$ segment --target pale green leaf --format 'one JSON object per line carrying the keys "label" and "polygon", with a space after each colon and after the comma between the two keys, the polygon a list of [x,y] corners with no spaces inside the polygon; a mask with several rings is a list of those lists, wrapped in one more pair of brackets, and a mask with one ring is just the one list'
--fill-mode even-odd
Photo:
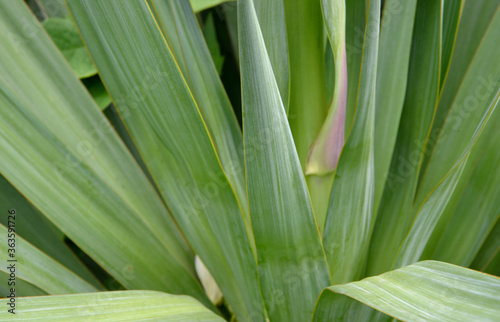
{"label": "pale green leaf", "polygon": [[34,0],[40,3],[43,8],[50,17],[63,17],[67,15],[68,11],[66,6],[64,0]]}
{"label": "pale green leaf", "polygon": [[402,2],[398,0],[387,0],[383,10],[382,24],[380,38],[379,55],[377,71],[376,112],[374,153],[375,161],[375,177],[374,212],[377,213],[389,171],[397,136],[406,90],[411,47],[417,0]]}
{"label": "pale green leaf", "polygon": [[[102,79],[166,203],[187,238],[214,278],[224,294],[228,304],[242,320],[252,315],[257,319],[263,319],[263,305],[258,284],[257,267],[243,218],[243,211],[223,169],[200,111],[162,34],[146,1],[108,2],[90,2],[82,0],[73,0],[68,2],[70,10],[96,64]],[[186,10],[182,2],[174,1],[173,5]]]}
{"label": "pale green leaf", "polygon": [[47,293],[34,285],[16,277],[15,285],[15,289],[13,290],[8,281],[10,277],[10,273],[6,273],[0,270],[0,280],[7,282],[0,283],[0,297],[4,298],[9,297],[15,297],[36,296],[47,295]]}
{"label": "pale green leaf", "polygon": [[[400,320],[407,321],[496,321],[500,315],[500,279],[496,277],[450,264],[433,261],[425,261],[349,284],[331,286],[322,293],[317,305],[313,321],[333,321],[342,320],[346,321],[389,320],[381,316],[374,316],[366,306],[369,306]],[[360,315],[363,311],[366,315]]]}
{"label": "pale green leaf", "polygon": [[[325,66],[324,58],[325,52],[325,40],[326,36],[321,9],[321,1],[299,0],[282,0],[284,5],[286,30],[288,50],[289,80],[288,113],[288,118],[294,141],[303,171],[304,171],[307,158],[311,146],[316,138],[328,112],[328,103],[326,99]],[[323,177],[307,176],[307,184],[311,197],[313,208],[318,220],[318,224],[323,227],[333,175]]]}
{"label": "pale green leaf", "polygon": [[438,225],[453,194],[468,161],[472,148],[481,134],[485,126],[499,102],[500,98],[500,89],[495,93],[490,95],[489,99],[490,103],[483,113],[485,113],[476,128],[473,134],[468,141],[468,145],[462,150],[462,154],[459,158],[457,162],[445,177],[424,201],[419,209],[414,222],[405,240],[400,248],[393,267],[398,268],[416,262],[421,259],[423,253],[431,238],[432,234]]}
{"label": "pale green leaf", "polygon": [[392,159],[386,184],[381,200],[373,230],[373,234],[367,264],[367,275],[374,275],[382,273],[390,269],[399,247],[407,233],[413,220],[411,209],[413,200],[417,186],[420,165],[424,156],[424,150],[429,130],[431,126],[438,98],[440,75],[442,4],[437,1],[424,1],[417,3],[413,36],[408,75],[408,84]]}
{"label": "pale green leaf", "polygon": [[[423,201],[445,176],[456,163],[469,143],[469,139],[474,136],[478,125],[488,111],[492,102],[500,88],[500,60],[490,58],[500,56],[500,47],[497,42],[500,34],[500,11],[497,10],[472,60],[453,100],[449,102],[451,104],[443,126],[433,129],[437,134],[431,135],[430,142],[434,142],[432,150],[427,149],[426,153],[431,154],[426,170],[422,173],[420,185],[414,202],[413,213],[417,211]],[[456,41],[458,46],[460,38]],[[446,91],[446,84],[443,91]],[[464,19],[468,15],[464,14]]]}
{"label": "pale green leaf", "polygon": [[97,70],[94,65],[79,35],[77,30],[72,21],[71,18],[67,17],[63,18],[56,17],[54,18],[50,18],[44,21],[43,25],[45,29],[73,69],[78,78],[86,78],[97,74]]}
{"label": "pale green leaf", "polygon": [[[434,120],[433,126],[427,146],[425,158],[421,168],[419,187],[422,183],[422,179],[427,168],[431,152],[436,144],[439,135],[447,119],[450,110],[454,104],[456,96],[476,54],[489,28],[493,18],[500,7],[500,0],[474,0],[465,2],[458,29],[452,58],[449,64],[449,68],[444,85],[441,89],[440,99]],[[450,5],[455,1],[445,1]]]}
{"label": "pale green leaf", "polygon": [[320,128],[326,118],[328,107],[326,100],[325,69],[324,60],[325,34],[320,1],[300,0],[283,0],[285,12],[286,32],[288,43],[289,83],[290,81],[289,96],[288,119],[303,170],[312,143],[317,136]]}
{"label": "pale green leaf", "polygon": [[194,12],[199,12],[210,8],[221,4],[228,1],[237,1],[235,0],[190,0],[192,7]]}
{"label": "pale green leaf", "polygon": [[52,223],[46,220],[41,213],[28,202],[3,176],[0,176],[0,209],[5,212],[5,216],[0,216],[0,223],[7,227],[9,219],[6,212],[13,209],[16,213],[16,232],[27,241],[49,256],[59,262],[97,288],[103,288],[98,281],[78,259],[70,249],[65,245],[63,240]]}
{"label": "pale green leaf", "polygon": [[170,321],[174,322],[183,321],[189,322],[194,321],[225,321],[189,296],[179,296],[153,291],[117,291],[109,292],[36,297],[16,298],[16,304],[15,315],[8,312],[8,299],[0,299],[0,304],[4,309],[0,311],[0,319],[12,321],[120,321]]}
{"label": "pale green leaf", "polygon": [[0,266],[0,270],[9,274],[13,278],[14,284],[16,278],[22,279],[40,288],[49,294],[61,294],[98,291],[99,290],[68,269],[33,246],[18,235],[18,226],[10,223],[21,221],[21,214],[16,214],[15,220],[9,222],[8,227],[0,225],[0,235],[5,237],[4,243],[0,243],[0,251],[3,265]]}
{"label": "pale green leaf", "polygon": [[218,74],[203,35],[188,2],[184,0],[172,0],[166,1],[150,0],[151,7],[160,26],[175,59],[181,70],[210,134],[222,167],[235,191],[240,205],[243,209],[248,233],[253,244],[253,240],[248,211],[248,203],[246,193],[244,173],[242,133],[236,119],[230,102]]}
{"label": "pale green leaf", "polygon": [[0,172],[36,207],[77,245],[123,285],[128,288],[146,288],[193,295],[210,304],[194,275],[193,258],[187,245],[161,200],[127,149],[43,29],[21,1],[0,2],[0,43],[4,51],[0,65],[0,147],[2,151],[0,158]]}
{"label": "pale green leaf", "polygon": [[255,238],[262,293],[267,307],[270,320],[307,320],[311,317],[317,295],[329,281],[327,265],[318,230],[314,217],[305,181],[287,120],[284,108],[252,0],[238,0],[238,14],[240,50],[240,66],[241,72],[246,174],[252,226]]}
{"label": "pale green leaf", "polygon": [[353,127],[348,137],[341,155],[335,176],[328,209],[323,241],[330,269],[330,274],[334,284],[349,282],[360,277],[369,243],[373,201],[374,183],[374,152],[375,100],[377,60],[379,32],[380,1],[372,0],[369,6],[368,24],[374,28],[367,29],[365,37],[358,98]]}
{"label": "pale green leaf", "polygon": [[285,20],[284,3],[285,0],[254,0],[254,4],[262,34],[278,87],[285,110],[288,112],[289,82],[289,67],[288,54],[287,33]]}
{"label": "pale green leaf", "polygon": [[500,151],[498,147],[500,143],[500,132],[498,126],[500,119],[500,110],[496,109],[493,113],[483,132],[474,146],[463,174],[458,184],[451,201],[437,226],[422,258],[443,261],[462,266],[469,266],[495,224],[500,212],[500,170]]}

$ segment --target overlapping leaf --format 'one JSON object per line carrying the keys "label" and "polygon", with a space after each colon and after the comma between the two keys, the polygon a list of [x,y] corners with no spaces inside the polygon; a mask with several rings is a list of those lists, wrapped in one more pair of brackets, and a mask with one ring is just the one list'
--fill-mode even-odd
{"label": "overlapping leaf", "polygon": [[500,278],[484,274],[457,266],[445,263],[433,261],[425,261],[360,281],[341,285],[331,286],[322,293],[317,305],[313,321],[334,321],[338,320],[353,321],[367,320],[374,321],[388,321],[392,318],[373,314],[368,305],[397,319],[405,321],[494,321],[500,314]]}
{"label": "overlapping leaf", "polygon": [[382,21],[377,72],[377,79],[376,112],[374,153],[375,161],[375,179],[374,210],[375,214],[378,209],[390,167],[399,128],[399,124],[406,92],[409,62],[416,8],[416,1],[408,1],[401,3],[397,0],[389,0],[384,7]]}
{"label": "overlapping leaf", "polygon": [[246,173],[251,217],[257,249],[257,254],[261,287],[270,320],[308,320],[312,314],[316,296],[329,281],[327,264],[303,175],[277,84],[266,48],[252,0],[240,0],[238,6],[238,15],[242,85],[243,118]]}
{"label": "overlapping leaf", "polygon": [[127,288],[145,288],[190,294],[208,302],[195,276],[190,251],[162,202],[124,145],[43,29],[22,2],[0,2],[0,24],[3,31],[0,36],[3,55],[0,64],[0,147],[2,151],[0,158],[0,172],[36,207],[84,251]]}
{"label": "overlapping leaf", "polygon": [[[56,227],[45,219],[42,214],[29,203],[4,177],[0,176],[0,209],[4,210],[6,215],[0,217],[0,221],[5,227],[9,227],[9,219],[15,227],[16,233],[28,242],[84,279],[95,287],[102,288],[99,282],[77,258],[72,252],[64,243],[60,232],[56,231]],[[10,209],[15,211],[15,218],[8,218],[7,213]]]}
{"label": "overlapping leaf", "polygon": [[70,10],[108,90],[138,149],[169,208],[191,244],[214,277],[225,296],[227,301],[238,317],[244,320],[252,316],[258,319],[263,319],[262,301],[258,284],[256,264],[245,227],[242,210],[220,162],[203,118],[182,74],[162,34],[146,1],[108,2],[91,2],[80,0],[68,1]]}
{"label": "overlapping leaf", "polygon": [[[62,321],[66,320],[79,321],[95,320],[128,321],[140,321],[151,320],[176,322],[181,321],[189,322],[194,321],[225,321],[192,298],[187,296],[176,296],[164,293],[151,291],[118,291],[116,292],[106,292],[82,294],[16,298],[16,314],[12,314],[5,310],[0,311],[0,319],[12,321]],[[8,300],[2,299],[0,303],[5,309]]]}
{"label": "overlapping leaf", "polygon": [[12,287],[15,288],[15,279],[18,278],[26,281],[40,288],[49,294],[62,294],[86,292],[93,292],[99,290],[87,282],[71,271],[30,244],[19,236],[11,226],[6,226],[0,225],[0,231],[1,235],[6,237],[6,242],[0,244],[0,250],[2,254],[2,259],[5,264],[0,267],[0,270],[8,274],[13,273],[14,278]]}
{"label": "overlapping leaf", "polygon": [[373,27],[366,31],[364,46],[359,89],[356,112],[353,127],[343,149],[336,172],[330,199],[323,241],[329,264],[332,280],[334,284],[349,282],[359,277],[362,271],[369,244],[372,215],[374,184],[374,157],[373,153],[375,116],[375,102],[376,78],[379,30],[378,20],[380,15],[380,1],[372,0],[369,5],[368,24]]}
{"label": "overlapping leaf", "polygon": [[380,274],[389,269],[401,243],[407,233],[412,222],[411,210],[413,199],[417,185],[420,166],[423,158],[428,135],[432,122],[438,99],[440,74],[442,4],[435,2],[418,2],[416,12],[411,54],[408,75],[408,84],[391,165],[374,228],[367,265],[368,275]]}
{"label": "overlapping leaf", "polygon": [[248,205],[245,186],[243,152],[243,144],[241,131],[224,88],[220,79],[201,31],[187,0],[170,0],[166,1],[150,0],[149,2],[175,58],[182,71],[191,92],[209,131],[224,171],[227,175],[229,181],[234,188],[240,205],[244,210],[248,234],[252,237],[249,220]]}

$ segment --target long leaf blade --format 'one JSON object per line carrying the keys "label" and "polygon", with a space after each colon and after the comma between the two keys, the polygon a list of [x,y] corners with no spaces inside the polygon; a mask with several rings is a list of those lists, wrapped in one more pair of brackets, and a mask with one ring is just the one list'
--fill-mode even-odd
{"label": "long leaf blade", "polygon": [[[436,1],[430,2],[423,1],[417,4],[408,77],[408,83],[404,105],[398,130],[397,139],[386,185],[383,193],[374,228],[367,265],[368,275],[375,275],[391,269],[390,265],[397,253],[399,246],[406,235],[412,222],[411,212],[413,199],[417,185],[420,165],[424,156],[424,149],[432,122],[438,98],[440,75],[442,4]],[[423,47],[428,50],[422,51]]]}
{"label": "long leaf blade", "polygon": [[214,143],[219,159],[226,174],[236,193],[240,204],[244,211],[248,234],[253,240],[250,224],[244,174],[243,147],[242,133],[234,114],[232,107],[216,69],[195,16],[188,2],[184,0],[172,0],[166,1],[150,0],[152,10],[156,13],[156,17],[175,58],[180,67],[203,117]]}
{"label": "long leaf blade", "polygon": [[364,49],[356,113],[353,126],[340,157],[331,194],[323,240],[324,245],[330,267],[330,273],[334,284],[349,282],[359,277],[362,271],[365,256],[368,249],[372,214],[374,183],[374,154],[373,150],[375,118],[375,96],[377,59],[379,32],[380,1],[372,0],[369,6],[368,24],[373,27],[366,31]]}
{"label": "long leaf blade", "polygon": [[270,320],[305,320],[311,317],[316,295],[329,282],[327,266],[305,181],[287,120],[285,111],[267,52],[252,0],[241,0],[238,4],[238,21],[242,83],[242,94],[246,173],[251,217],[257,249],[259,274],[263,294]]}
{"label": "long leaf blade", "polygon": [[4,50],[0,66],[0,144],[2,151],[0,158],[0,171],[18,190],[75,243],[121,283],[128,288],[148,288],[179,293],[188,293],[208,302],[194,274],[193,260],[187,245],[161,200],[124,145],[42,28],[22,2],[0,3],[0,26],[5,32],[0,35],[0,42]]}
{"label": "long leaf blade", "polygon": [[[359,281],[342,285],[331,286],[323,292],[318,302],[313,321],[336,320],[342,317],[346,320],[350,320],[348,313],[353,306],[364,311],[368,305],[397,319],[405,321],[495,321],[500,314],[500,279],[495,277],[450,264],[433,261],[425,261],[393,271]],[[362,308],[359,302],[364,303]]]}
{"label": "long leaf blade", "polygon": [[396,142],[400,119],[403,108],[406,90],[411,48],[411,42],[414,26],[416,7],[416,1],[409,1],[402,3],[397,0],[391,0],[384,6],[380,39],[380,51],[377,69],[376,121],[375,122],[375,179],[374,212],[377,212],[386,182]]}
{"label": "long leaf blade", "polygon": [[[69,320],[76,321],[98,320],[119,321],[133,321],[156,320],[177,322],[178,321],[225,321],[192,298],[187,296],[176,296],[164,293],[151,291],[118,291],[114,292],[107,292],[67,295],[33,297],[21,298],[16,299],[15,315],[5,310],[0,311],[0,319],[12,321],[65,321]],[[7,307],[8,299],[1,299],[0,303],[3,307]]]}
{"label": "long leaf blade", "polygon": [[[500,53],[500,47],[497,40],[499,36],[500,24],[500,5],[492,8],[495,12],[484,31],[484,35],[472,33],[473,37],[480,37],[480,41],[466,42],[462,46],[477,46],[475,51],[468,47],[467,53],[462,53],[463,63],[468,67],[462,71],[463,65],[456,71],[450,70],[447,82],[450,81],[450,87],[456,87],[455,91],[450,89],[451,93],[445,95],[448,85],[446,83],[439,105],[445,104],[445,118],[440,120],[441,115],[435,115],[440,125],[432,130],[435,134],[429,141],[433,143],[426,152],[430,155],[425,171],[421,175],[418,192],[414,203],[415,207],[419,207],[424,199],[444,177],[462,153],[464,146],[468,146],[468,140],[473,134],[489,105],[489,100],[492,93],[496,93],[500,86],[500,61],[490,57],[498,57]],[[457,42],[457,48],[462,41],[458,37]],[[451,68],[455,67],[453,60]],[[463,20],[468,16],[465,13]],[[497,3],[493,1],[489,4]],[[469,53],[470,49],[474,53]]]}
{"label": "long leaf blade", "polygon": [[242,210],[218,158],[208,130],[170,49],[167,45],[150,9],[145,1],[109,2],[91,2],[80,0],[68,1],[70,10],[108,90],[115,103],[167,205],[191,244],[214,278],[237,316],[244,320],[253,315],[256,319],[263,319],[263,304],[258,286],[257,269],[244,223]]}
{"label": "long leaf blade", "polygon": [[[16,234],[16,227],[11,225],[7,226],[0,225],[0,235],[8,237],[8,242],[0,243],[0,250],[2,253],[2,259],[5,264],[1,266],[0,270],[14,277],[14,284],[11,284],[15,290],[15,277],[20,278],[36,286],[50,294],[62,294],[86,292],[94,292],[99,290],[65,267],[39,250]],[[18,219],[21,214],[17,214]]]}
{"label": "long leaf blade", "polygon": [[[98,281],[78,259],[74,254],[64,243],[62,237],[55,230],[56,228],[44,218],[42,214],[35,208],[2,176],[0,176],[0,208],[5,211],[13,209],[18,215],[16,232],[28,242],[72,271],[77,274],[95,287],[102,288]],[[0,218],[0,223],[7,227],[9,219],[7,215]]]}

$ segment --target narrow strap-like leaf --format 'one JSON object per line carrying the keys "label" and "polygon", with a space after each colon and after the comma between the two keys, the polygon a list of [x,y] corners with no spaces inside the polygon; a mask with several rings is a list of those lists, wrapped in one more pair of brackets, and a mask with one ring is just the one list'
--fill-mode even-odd
{"label": "narrow strap-like leaf", "polygon": [[[63,241],[63,236],[61,232],[56,232],[56,228],[51,222],[47,221],[41,213],[35,208],[2,176],[0,176],[0,208],[5,211],[12,210],[17,214],[16,229],[17,234],[24,238],[28,242],[84,279],[95,287],[102,289],[103,287],[99,282],[79,260]],[[0,216],[0,223],[7,227],[9,224],[9,216]]]}
{"label": "narrow strap-like leaf", "polygon": [[[374,316],[368,306],[387,314],[399,320],[408,321],[496,321],[500,315],[500,278],[450,264],[433,261],[424,261],[393,271],[348,284],[332,286],[324,290],[318,301],[313,321],[359,321],[390,320],[390,317]],[[361,320],[363,311],[366,315]]]}
{"label": "narrow strap-like leaf", "polygon": [[452,101],[446,119],[442,127],[433,129],[437,134],[429,140],[435,142],[432,150],[425,151],[431,155],[425,171],[422,176],[414,203],[413,212],[416,213],[423,201],[451,169],[469,144],[469,139],[474,136],[478,125],[491,107],[491,103],[500,89],[500,60],[490,58],[500,56],[500,47],[498,41],[500,33],[500,6],[496,12],[490,23],[461,83],[457,92]]}
{"label": "narrow strap-like leaf", "polygon": [[188,0],[190,1],[193,8],[194,12],[199,12],[205,10],[223,3],[229,1],[237,1],[235,0]]}
{"label": "narrow strap-like leaf", "polygon": [[399,251],[393,267],[397,268],[414,263],[420,260],[425,249],[445,210],[453,194],[468,161],[472,148],[481,134],[492,113],[499,103],[500,97],[500,88],[496,93],[492,93],[489,98],[490,103],[473,134],[468,141],[468,145],[464,149],[457,163],[446,176],[425,200],[418,212],[412,226]]}
{"label": "narrow strap-like leaf", "polygon": [[285,111],[267,52],[252,0],[240,0],[238,4],[238,14],[242,87],[243,117],[246,171],[251,218],[257,249],[257,254],[261,287],[270,320],[307,320],[311,316],[317,294],[329,281],[328,270],[317,226],[314,217],[305,181],[287,120]]}
{"label": "narrow strap-like leaf", "polygon": [[188,0],[171,0],[165,1],[149,0],[153,12],[178,64],[181,68],[184,77],[195,100],[213,141],[219,159],[230,183],[234,188],[240,204],[244,211],[247,230],[253,244],[253,239],[250,224],[244,174],[243,147],[242,133],[234,114],[232,107],[218,74],[202,33]]}
{"label": "narrow strap-like leaf", "polygon": [[379,33],[380,0],[371,0],[369,6],[368,23],[371,27],[366,31],[363,49],[363,57],[356,113],[353,126],[340,157],[331,194],[323,240],[332,279],[334,284],[349,282],[359,277],[361,273],[369,243],[372,214],[374,183],[374,157],[373,152],[375,117],[375,99],[377,60]]}
{"label": "narrow strap-like leaf", "polygon": [[127,288],[148,288],[176,293],[187,293],[209,303],[194,275],[193,258],[187,245],[160,198],[127,149],[50,39],[22,1],[0,2],[0,26],[5,32],[0,33],[0,41],[3,51],[0,68],[0,172],[34,205],[88,255]]}
{"label": "narrow strap-like leaf", "polygon": [[257,319],[263,319],[263,305],[258,284],[257,267],[245,227],[243,213],[231,184],[223,170],[202,115],[146,1],[128,1],[124,2],[71,0],[67,3],[107,88],[163,197],[189,242],[207,267],[226,297],[227,302],[239,319],[247,319],[252,315]]}
{"label": "narrow strap-like leaf", "polygon": [[284,0],[254,0],[254,4],[257,16],[259,20],[260,27],[268,54],[273,70],[284,107],[288,114],[289,80],[289,64],[288,53],[287,34],[284,7]]}
{"label": "narrow strap-like leaf", "polygon": [[399,129],[399,124],[405,98],[411,47],[417,1],[413,0],[402,2],[398,0],[388,0],[384,7],[381,30],[377,74],[375,137],[374,149],[375,167],[374,213],[377,213],[388,175]]}
{"label": "narrow strap-like leaf", "polygon": [[153,291],[116,291],[114,292],[107,292],[65,295],[17,298],[16,302],[15,315],[9,312],[8,299],[0,299],[0,304],[5,309],[0,311],[0,319],[12,321],[108,321],[162,321],[183,322],[200,321],[207,322],[224,320],[206,308],[194,299],[188,296],[179,296]]}
{"label": "narrow strap-like leaf", "polygon": [[324,56],[325,36],[320,1],[300,0],[283,0],[285,11],[285,21],[287,30],[290,87],[289,98],[288,119],[301,165],[304,170],[310,147],[316,137],[328,111],[328,104],[326,100],[325,71]]}
{"label": "narrow strap-like leaf", "polygon": [[495,109],[483,132],[474,146],[463,174],[451,199],[427,246],[422,258],[443,261],[466,267],[470,265],[498,218],[500,211],[500,169],[500,150],[497,146],[500,142],[500,130],[498,126],[500,119],[500,109]]}
{"label": "narrow strap-like leaf", "polygon": [[397,253],[399,246],[406,235],[413,220],[411,211],[413,199],[417,186],[420,166],[423,158],[428,135],[432,122],[438,99],[440,75],[442,4],[437,1],[421,1],[417,4],[406,94],[391,165],[374,226],[367,267],[368,276],[382,273],[390,269],[393,260]]}
{"label": "narrow strap-like leaf", "polygon": [[5,237],[5,242],[0,243],[0,249],[2,256],[3,265],[0,266],[0,270],[8,274],[14,278],[4,282],[13,282],[12,288],[16,288],[15,281],[16,277],[24,280],[36,286],[50,294],[62,294],[99,291],[99,290],[62,265],[42,252],[19,236],[19,230],[16,224],[21,221],[21,213],[16,213],[16,219],[9,219],[10,223],[6,226],[0,225],[0,235]]}
{"label": "narrow strap-like leaf", "polygon": [[462,15],[465,0],[445,0],[443,8],[442,44],[441,64],[440,83],[440,88],[442,89],[449,71],[451,61],[456,41],[459,23]]}

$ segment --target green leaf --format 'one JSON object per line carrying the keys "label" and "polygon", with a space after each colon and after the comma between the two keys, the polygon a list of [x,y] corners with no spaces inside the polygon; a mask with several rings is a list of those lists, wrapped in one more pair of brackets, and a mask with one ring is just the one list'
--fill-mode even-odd
{"label": "green leaf", "polygon": [[[282,0],[284,4],[286,31],[288,46],[289,79],[288,114],[288,119],[303,172],[311,146],[316,138],[328,112],[328,103],[326,99],[325,64],[324,60],[325,50],[325,34],[320,1],[300,0]],[[324,222],[333,175],[323,177],[307,176],[307,183],[315,213],[320,227],[324,227]]]}
{"label": "green leaf", "polygon": [[413,220],[411,209],[413,200],[417,186],[420,165],[424,156],[424,149],[432,122],[438,98],[440,74],[441,36],[441,21],[442,11],[441,2],[434,1],[430,2],[424,1],[417,4],[408,75],[408,84],[391,165],[373,229],[373,234],[367,264],[367,275],[374,275],[382,273],[390,269],[399,247],[410,227]]}
{"label": "green leaf", "polygon": [[289,103],[288,99],[290,82],[289,79],[289,63],[288,54],[287,33],[285,20],[284,3],[285,0],[254,0],[254,4],[260,27],[261,32],[264,39],[265,45],[273,70],[274,74],[285,110],[288,111]]}
{"label": "green leaf", "polygon": [[41,4],[43,8],[50,17],[64,17],[68,15],[68,11],[66,6],[64,2],[64,0],[40,0]]}
{"label": "green leaf", "polygon": [[456,163],[469,143],[470,138],[474,136],[478,126],[491,107],[491,104],[500,88],[500,61],[490,58],[500,56],[500,48],[498,41],[500,26],[500,11],[497,10],[470,64],[457,92],[452,101],[444,123],[438,128],[431,130],[437,134],[431,137],[430,142],[434,141],[433,150],[426,150],[430,155],[426,170],[421,175],[421,182],[414,202],[413,213],[415,213],[428,195],[439,183]]}
{"label": "green leaf", "polygon": [[481,134],[485,125],[490,118],[492,113],[498,104],[500,99],[500,89],[494,94],[490,95],[489,101],[491,102],[486,111],[469,140],[468,145],[464,149],[457,163],[426,199],[420,207],[415,220],[405,240],[400,248],[393,267],[398,268],[416,262],[421,259],[423,253],[425,248],[434,245],[429,245],[429,241],[444,212],[454,192],[466,165],[472,148]]}
{"label": "green leaf", "polygon": [[358,98],[354,123],[343,149],[336,172],[329,204],[323,240],[333,284],[349,282],[359,277],[362,272],[363,265],[369,244],[372,214],[374,183],[374,157],[373,153],[375,117],[375,101],[377,58],[379,33],[380,1],[372,0],[369,6],[368,24],[374,27],[366,30]]}
{"label": "green leaf", "polygon": [[[16,232],[30,243],[49,256],[50,256],[97,288],[103,288],[98,281],[78,259],[64,243],[52,223],[48,222],[39,211],[30,204],[3,176],[0,176],[0,208],[6,215],[8,210],[15,210],[17,214],[16,219]],[[7,215],[0,216],[0,223],[7,227],[9,219]]]}
{"label": "green leaf", "polygon": [[194,12],[199,12],[229,1],[237,1],[235,0],[190,0],[192,7]]}
{"label": "green leaf", "polygon": [[447,208],[442,216],[443,218],[436,228],[426,250],[422,257],[424,259],[433,259],[447,262],[462,266],[469,266],[495,224],[499,215],[500,207],[500,200],[498,196],[500,192],[500,150],[498,146],[500,139],[500,132],[498,126],[500,119],[500,110],[495,110],[478,140],[474,146],[465,169],[461,179]]}
{"label": "green leaf", "polygon": [[[324,290],[318,301],[313,321],[336,321],[342,319],[349,321],[357,321],[350,318],[354,314],[360,314],[352,309],[360,309],[370,314],[366,306],[370,306],[399,320],[412,321],[492,321],[497,319],[500,314],[500,279],[495,277],[457,266],[445,263],[433,261],[424,261],[393,271],[357,282],[332,286]],[[362,309],[357,301],[364,304]]]}
{"label": "green leaf", "polygon": [[[449,67],[444,86],[442,85],[439,103],[437,108],[429,141],[428,140],[425,158],[421,168],[419,186],[421,186],[423,177],[427,168],[431,153],[435,146],[439,135],[447,119],[450,110],[454,104],[457,93],[460,88],[466,74],[469,70],[472,62],[486,33],[490,27],[493,18],[500,7],[500,1],[496,0],[477,0],[475,1],[465,1],[463,12],[460,19],[452,58]],[[450,5],[456,1],[445,1]]]}
{"label": "green leaf", "polygon": [[[109,2],[92,2],[75,0],[68,3],[71,12],[97,66],[101,76],[166,203],[185,235],[216,281],[237,317],[244,319],[250,315],[258,319],[263,319],[263,307],[258,281],[256,264],[244,223],[243,213],[230,181],[224,172],[204,120],[173,56],[148,6],[145,1]],[[176,0],[173,5],[184,13],[185,6]]]}
{"label": "green leaf", "polygon": [[[24,280],[38,287],[49,294],[61,294],[98,291],[99,290],[65,267],[36,248],[18,235],[17,225],[15,226],[10,225],[6,227],[0,224],[0,235],[5,237],[6,241],[0,244],[0,251],[2,255],[2,261],[4,265],[0,266],[0,270],[13,276]],[[21,214],[16,214],[16,221],[20,221]],[[14,248],[14,252],[10,251]]]}
{"label": "green leaf", "polygon": [[449,69],[453,51],[455,46],[459,23],[462,13],[465,0],[453,1],[453,0],[444,1],[443,12],[442,39],[442,43],[440,83],[441,90],[444,85]]}
{"label": "green leaf", "polygon": [[15,283],[15,292],[10,291],[12,287],[7,284],[10,277],[10,273],[5,273],[0,271],[0,281],[8,281],[0,284],[0,296],[3,298],[12,297],[12,293],[15,293],[15,297],[36,296],[47,295],[47,293],[34,285],[23,280],[19,278],[16,278]]}
{"label": "green leaf", "polygon": [[307,0],[283,0],[285,12],[286,31],[288,43],[289,77],[290,79],[288,117],[294,140],[303,170],[304,168],[311,145],[318,134],[320,128],[326,118],[328,106],[326,99],[325,70],[324,59],[325,35],[320,2]]}
{"label": "green leaf", "polygon": [[375,162],[375,177],[374,212],[377,213],[388,175],[398,133],[401,114],[403,110],[404,98],[405,98],[412,39],[416,8],[416,0],[403,2],[396,0],[388,0],[383,10],[382,24],[381,28],[377,74],[376,110],[374,154]]}
{"label": "green leaf", "polygon": [[481,270],[481,271],[498,276],[500,276],[500,221],[497,217],[497,222],[489,234],[487,238],[483,244],[476,257],[470,266],[473,269]]}
{"label": "green leaf", "polygon": [[95,76],[83,79],[82,78],[82,82],[86,87],[90,94],[94,99],[96,103],[100,108],[102,110],[106,109],[112,102],[99,76],[95,75]]}
{"label": "green leaf", "polygon": [[107,292],[37,297],[16,298],[16,304],[15,315],[8,312],[8,299],[0,299],[0,304],[4,308],[0,313],[0,319],[6,319],[14,321],[61,321],[65,320],[80,321],[96,320],[101,321],[107,320],[111,321],[143,321],[147,320],[168,321],[225,321],[189,296],[179,296],[153,291],[116,291],[114,292]]}
{"label": "green leaf", "polygon": [[58,17],[46,19],[43,23],[45,29],[71,66],[78,78],[86,78],[97,74],[97,70],[94,65],[81,39],[75,26],[68,15],[66,18],[60,18]]}
{"label": "green leaf", "polygon": [[205,21],[202,31],[212,58],[218,74],[220,75],[222,71],[223,64],[225,59],[225,57],[221,55],[220,48],[217,38],[213,15],[210,11]]}
{"label": "green leaf", "polygon": [[164,35],[177,63],[181,69],[182,74],[188,85],[210,134],[211,138],[224,171],[235,190],[240,205],[243,209],[248,233],[253,244],[253,239],[250,224],[244,174],[243,149],[242,133],[222,83],[219,77],[202,33],[188,2],[184,0],[178,0],[162,1],[154,0],[149,2],[155,14]]}
{"label": "green leaf", "polygon": [[303,321],[309,319],[313,311],[316,295],[329,283],[328,270],[325,257],[300,164],[295,148],[276,80],[271,65],[252,0],[240,0],[238,4],[238,23],[240,47],[240,66],[241,72],[246,174],[252,224],[257,248],[257,254],[261,287],[270,320],[290,321],[295,320]]}
{"label": "green leaf", "polygon": [[195,276],[192,254],[161,200],[127,149],[43,29],[22,2],[0,2],[0,28],[6,32],[0,33],[0,43],[4,51],[0,65],[0,137],[0,172],[42,213],[103,268],[127,288],[146,288],[193,295],[210,304]]}

